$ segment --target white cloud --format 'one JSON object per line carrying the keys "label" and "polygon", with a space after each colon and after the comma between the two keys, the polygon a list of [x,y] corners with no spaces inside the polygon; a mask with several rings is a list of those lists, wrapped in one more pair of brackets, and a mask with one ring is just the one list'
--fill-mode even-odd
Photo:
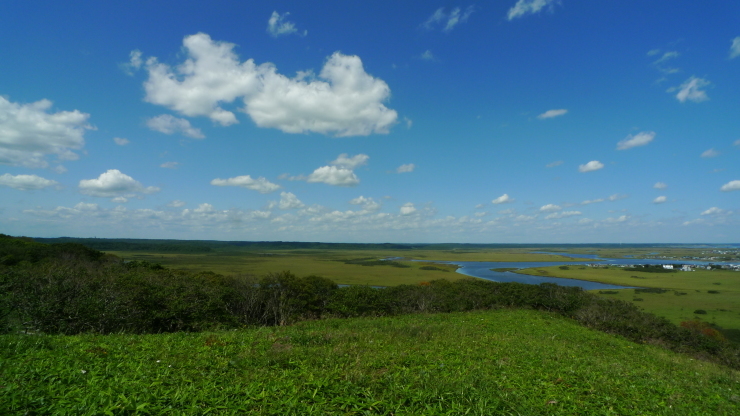
{"label": "white cloud", "polygon": [[365,211],[371,212],[378,211],[382,206],[372,198],[367,198],[363,196],[360,196],[349,201],[350,204],[357,205],[361,205]]}
{"label": "white cloud", "polygon": [[281,192],[281,196],[279,204],[279,208],[284,210],[301,208],[305,206],[293,193],[287,192]]}
{"label": "white cloud", "polygon": [[739,56],[740,56],[740,36],[734,38],[731,42],[731,44],[729,56],[730,59],[733,59]]}
{"label": "white cloud", "polygon": [[562,211],[564,212],[559,212],[550,214],[545,217],[545,219],[558,219],[565,218],[573,216],[577,216],[582,215],[582,212],[578,211]]}
{"label": "white cloud", "polygon": [[667,197],[663,196],[657,196],[652,202],[655,204],[659,204],[667,202]]}
{"label": "white cloud", "polygon": [[568,111],[567,109],[552,109],[554,110],[549,110],[537,116],[538,119],[545,119],[552,118],[565,115]]}
{"label": "white cloud", "polygon": [[615,201],[625,199],[629,196],[628,195],[620,194],[614,194],[608,197],[609,202],[610,201]]}
{"label": "white cloud", "polygon": [[559,166],[563,164],[563,161],[559,160],[560,161],[556,161],[548,164],[545,166],[548,168],[556,167]]}
{"label": "white cloud", "polygon": [[488,215],[488,212],[477,212],[473,214],[474,216],[478,217],[482,217]]}
{"label": "white cloud", "polygon": [[712,148],[710,148],[702,153],[701,156],[703,158],[711,158],[719,156],[720,154],[719,152]]}
{"label": "white cloud", "polygon": [[359,179],[351,169],[334,166],[324,166],[317,169],[306,178],[309,183],[324,183],[336,186],[355,186],[359,184]]}
{"label": "white cloud", "polygon": [[622,216],[615,218],[610,217],[604,220],[604,222],[609,223],[619,223],[627,221],[628,218],[630,218],[626,215],[622,215]]}
{"label": "white cloud", "polygon": [[265,177],[261,177],[254,179],[249,175],[235,177],[226,179],[217,178],[210,181],[211,185],[220,186],[237,186],[252,190],[254,190],[264,194],[276,191],[281,188],[279,185],[269,182]]}
{"label": "white cloud", "polygon": [[117,196],[119,197],[116,197],[111,200],[112,202],[121,204],[122,203],[126,203],[128,202],[128,198],[121,196]]}
{"label": "white cloud", "polygon": [[427,50],[420,55],[421,59],[424,60],[430,61],[434,60],[434,56],[432,52],[429,50]]}
{"label": "white cloud", "polygon": [[669,186],[665,183],[661,182],[658,182],[653,185],[653,188],[658,189],[665,189]]}
{"label": "white cloud", "polygon": [[687,101],[700,102],[708,100],[709,98],[706,93],[707,92],[701,89],[710,85],[710,82],[702,78],[699,78],[692,76],[678,87],[671,88],[666,92],[675,92],[677,89],[676,99],[682,103]]}
{"label": "white cloud", "polygon": [[606,201],[602,198],[598,198],[600,199],[588,200],[586,200],[581,203],[581,205],[587,205],[595,203],[600,203]]}
{"label": "white cloud", "polygon": [[168,206],[177,208],[186,205],[186,202],[179,200],[172,200],[168,205]]}
{"label": "white cloud", "polygon": [[594,171],[602,169],[605,166],[600,162],[596,160],[587,163],[583,165],[579,165],[579,172],[583,172],[582,173]]}
{"label": "white cloud", "polygon": [[474,207],[477,209],[481,209],[485,207],[485,205],[483,204],[478,204]]}
{"label": "white cloud", "polygon": [[185,119],[175,117],[167,114],[164,114],[147,120],[146,125],[152,130],[170,135],[178,132],[188,137],[199,139],[205,138],[200,129],[192,127],[189,121]]}
{"label": "white cloud", "polygon": [[733,180],[722,186],[720,190],[725,192],[729,191],[733,191],[740,190],[740,180]]}
{"label": "white cloud", "polygon": [[675,59],[681,55],[677,52],[673,51],[670,51],[663,53],[663,55],[657,60],[652,63],[655,65],[659,65],[671,59]]}
{"label": "white cloud", "polygon": [[34,175],[12,175],[5,173],[7,174],[0,175],[0,186],[6,186],[20,190],[38,190],[58,184],[56,181],[50,180]]}
{"label": "white cloud", "polygon": [[549,212],[558,211],[562,209],[563,208],[559,206],[554,204],[549,204],[542,206],[539,210],[543,212]]}
{"label": "white cloud", "polygon": [[100,175],[97,179],[80,180],[79,185],[81,193],[88,195],[99,197],[108,197],[113,198],[121,196],[126,197],[136,196],[134,194],[148,194],[157,192],[161,189],[152,186],[146,187],[131,177],[123,173],[116,169],[111,169]]}
{"label": "white cloud", "polygon": [[[267,31],[271,36],[276,37],[283,35],[295,34],[299,34],[297,29],[294,23],[285,20],[290,13],[279,14],[277,11],[274,11],[268,21]],[[301,36],[306,36],[308,32],[304,30]]]}
{"label": "white cloud", "polygon": [[342,168],[344,168],[352,170],[358,167],[366,164],[369,159],[369,156],[365,154],[360,154],[350,157],[345,153],[339,155],[337,159],[329,163]]}
{"label": "white cloud", "polygon": [[514,199],[509,197],[508,194],[504,194],[499,197],[492,200],[493,205],[494,204],[498,204],[509,203],[514,202]]}
{"label": "white cloud", "polygon": [[516,18],[521,17],[527,14],[532,14],[540,12],[544,8],[548,6],[552,9],[552,6],[556,3],[558,3],[558,0],[518,0],[516,4],[508,10],[508,20],[510,21]]}
{"label": "white cloud", "polygon": [[725,211],[724,210],[717,207],[712,207],[702,212],[700,215],[704,216],[711,215],[717,215],[725,213]]}
{"label": "white cloud", "polygon": [[47,112],[52,106],[52,102],[45,99],[29,104],[20,104],[12,102],[0,95],[0,164],[33,168],[47,167],[48,163],[45,159],[47,155],[55,155],[60,160],[76,160],[79,156],[71,149],[81,149],[84,145],[84,134],[87,129],[95,129],[86,122],[90,115],[76,110],[51,113]]}
{"label": "white cloud", "polygon": [[409,215],[417,211],[417,209],[415,208],[413,203],[405,203],[400,209],[401,216],[402,215]]}
{"label": "white cloud", "polygon": [[413,172],[415,168],[415,165],[413,164],[404,164],[400,166],[396,169],[397,174],[398,173],[404,173]]}
{"label": "white cloud", "polygon": [[652,142],[657,133],[650,131],[648,132],[641,132],[635,135],[629,135],[622,141],[618,142],[617,146],[617,150],[624,150],[640,146],[644,146]]}
{"label": "white cloud", "polygon": [[426,29],[431,30],[435,28],[439,24],[443,25],[442,30],[448,33],[458,24],[466,22],[474,10],[473,6],[468,6],[463,12],[459,7],[453,8],[448,15],[443,8],[437,9],[427,20],[423,25]]}
{"label": "white cloud", "polygon": [[116,137],[112,139],[116,144],[120,146],[124,146],[130,143],[130,142],[128,139]]}
{"label": "white cloud", "polygon": [[180,162],[176,162],[172,161],[170,162],[165,162],[160,165],[160,167],[165,168],[171,169],[175,169],[178,167],[179,163]]}
{"label": "white cloud", "polygon": [[142,56],[142,52],[138,50],[134,50],[130,52],[130,59],[128,63],[123,63],[118,66],[129,76],[133,76],[135,71],[139,69],[143,65]]}
{"label": "white cloud", "polygon": [[385,82],[366,73],[359,57],[335,53],[329,57],[317,79],[310,71],[300,72],[294,79],[278,74],[275,65],[268,63],[257,65],[250,59],[242,63],[233,51],[234,44],[214,41],[205,33],[185,37],[183,43],[188,56],[185,62],[174,69],[150,57],[145,64],[150,77],[145,83],[146,101],[167,107],[187,116],[206,116],[224,126],[238,123],[235,113],[221,108],[221,103],[231,103],[240,97],[246,105],[243,109],[259,127],[276,128],[288,133],[313,132],[341,136],[368,135],[374,133],[388,133],[391,126],[397,122],[397,112],[382,105],[390,96],[390,89]]}

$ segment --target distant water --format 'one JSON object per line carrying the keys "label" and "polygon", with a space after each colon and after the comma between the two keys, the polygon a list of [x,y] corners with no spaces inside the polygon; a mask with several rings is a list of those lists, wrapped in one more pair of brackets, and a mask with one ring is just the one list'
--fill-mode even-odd
{"label": "distant water", "polygon": [[[527,275],[510,272],[500,272],[492,271],[493,268],[506,268],[523,269],[565,265],[574,266],[590,264],[586,261],[561,262],[471,262],[449,261],[435,261],[433,262],[459,265],[457,272],[464,275],[499,282],[515,282],[529,284],[554,283],[563,286],[577,286],[587,290],[607,290],[636,288],[632,286],[623,286],[606,284],[575,279],[558,278]],[[597,255],[547,252],[542,254],[562,255],[566,257],[597,260],[599,265],[613,265],[656,264],[676,263],[698,265],[707,265],[711,262],[699,261],[679,260],[671,261],[667,260],[645,259],[602,259]],[[722,262],[712,262],[717,264]]]}

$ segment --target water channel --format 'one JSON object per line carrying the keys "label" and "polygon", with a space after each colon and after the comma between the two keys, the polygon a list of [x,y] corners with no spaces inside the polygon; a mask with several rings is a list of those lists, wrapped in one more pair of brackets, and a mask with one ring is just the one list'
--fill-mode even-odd
{"label": "water channel", "polygon": [[516,282],[528,284],[554,283],[563,286],[578,286],[586,290],[610,290],[635,288],[631,286],[620,286],[574,279],[558,278],[527,275],[510,272],[498,272],[490,269],[512,268],[516,269],[537,268],[562,265],[575,266],[593,263],[601,265],[623,265],[646,264],[656,265],[665,264],[684,264],[697,265],[720,264],[724,262],[715,262],[684,260],[650,259],[635,259],[631,258],[621,259],[601,258],[597,255],[562,253],[547,252],[543,254],[550,254],[583,259],[590,259],[594,261],[586,261],[582,260],[569,262],[565,261],[541,262],[482,262],[472,261],[468,262],[454,261],[435,261],[435,263],[442,263],[460,265],[456,273],[498,282]]}

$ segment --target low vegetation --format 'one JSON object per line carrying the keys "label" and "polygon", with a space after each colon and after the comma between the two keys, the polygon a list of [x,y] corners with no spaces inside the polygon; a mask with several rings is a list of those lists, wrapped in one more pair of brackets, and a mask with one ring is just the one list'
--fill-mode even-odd
{"label": "low vegetation", "polygon": [[677,355],[652,345],[635,343],[581,327],[569,319],[544,311],[500,309],[487,311],[443,314],[417,314],[378,318],[331,319],[304,321],[292,326],[250,328],[233,331],[141,335],[119,334],[110,335],[40,336],[7,335],[0,337],[0,407],[4,414],[119,414],[228,415],[251,414],[290,415],[602,415],[735,415],[740,413],[740,376],[737,372],[686,356]]}

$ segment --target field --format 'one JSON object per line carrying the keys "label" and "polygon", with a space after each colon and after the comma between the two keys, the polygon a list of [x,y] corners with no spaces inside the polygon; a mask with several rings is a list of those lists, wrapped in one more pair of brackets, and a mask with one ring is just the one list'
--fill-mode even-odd
{"label": "field", "polygon": [[571,320],[543,312],[501,309],[494,311],[359,319],[308,321],[289,327],[267,327],[225,332],[136,335],[21,336],[7,335],[0,337],[0,358],[3,362],[0,407],[7,414],[259,414],[292,415],[314,414],[537,415],[731,415],[740,413],[740,373],[649,345],[641,345],[578,326]]}
{"label": "field", "polygon": [[[653,293],[642,291],[638,293],[633,289],[610,291],[602,291],[602,296],[633,302],[645,311],[663,316],[676,323],[697,318],[718,325],[725,330],[732,339],[740,341],[740,272],[721,270],[699,270],[691,272],[655,273],[628,271],[618,267],[600,267],[572,266],[565,270],[555,267],[525,269],[521,273],[554,277],[571,278],[634,287],[668,289],[662,293]],[[695,314],[698,309],[707,313]]]}
{"label": "field", "polygon": [[[456,268],[450,265],[434,265],[447,271],[420,269],[430,263],[409,261],[412,259],[434,261],[572,261],[572,259],[556,255],[528,253],[529,249],[471,250],[326,250],[322,249],[278,250],[265,251],[245,248],[230,247],[218,249],[211,253],[184,254],[180,253],[162,253],[138,251],[107,251],[127,260],[143,260],[161,264],[165,267],[193,271],[213,271],[224,275],[241,274],[263,275],[267,273],[288,270],[299,276],[318,275],[329,278],[340,284],[364,284],[382,286],[410,284],[439,279],[456,280],[466,277],[453,272]],[[375,260],[395,257],[403,258],[397,262],[405,267],[394,267]]]}

